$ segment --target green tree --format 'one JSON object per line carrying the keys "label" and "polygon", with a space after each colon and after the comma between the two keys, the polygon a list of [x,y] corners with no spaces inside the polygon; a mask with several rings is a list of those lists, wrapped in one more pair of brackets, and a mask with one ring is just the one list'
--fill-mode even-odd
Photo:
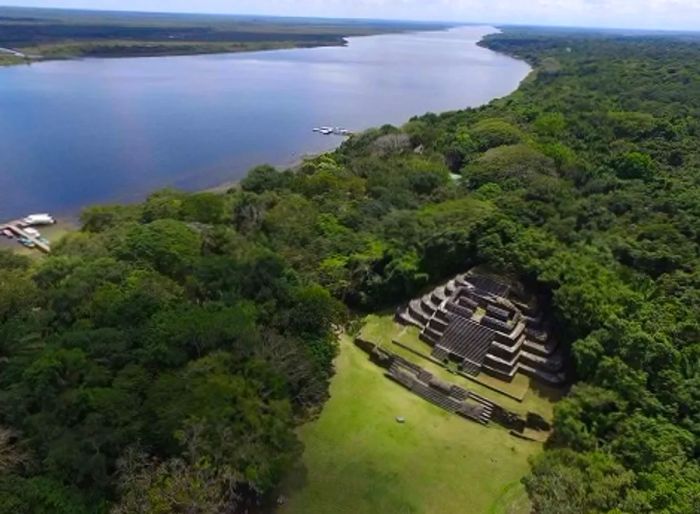
{"label": "green tree", "polygon": [[122,243],[118,251],[119,256],[126,259],[141,261],[152,266],[158,271],[170,276],[178,278],[183,276],[194,263],[201,249],[201,237],[183,223],[167,219],[155,221],[146,225],[133,225],[127,229]]}
{"label": "green tree", "polygon": [[639,152],[629,152],[615,158],[612,165],[618,177],[625,179],[637,179],[648,180],[654,177],[654,162],[650,155]]}
{"label": "green tree", "polygon": [[569,450],[554,450],[546,452],[532,462],[532,473],[524,482],[532,500],[534,512],[542,514],[581,514],[613,512],[622,502],[628,489],[632,488],[634,481],[634,474],[603,452],[583,453],[576,453]]}
{"label": "green tree", "polygon": [[501,146],[519,144],[523,139],[524,135],[520,129],[507,121],[502,119],[495,118],[493,119],[486,119],[482,120],[473,126],[470,131],[470,135],[477,144],[480,151],[484,151]]}

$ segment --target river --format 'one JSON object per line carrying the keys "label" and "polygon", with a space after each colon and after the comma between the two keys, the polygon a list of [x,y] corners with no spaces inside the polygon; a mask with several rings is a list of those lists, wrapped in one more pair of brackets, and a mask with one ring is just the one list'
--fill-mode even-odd
{"label": "river", "polygon": [[323,125],[340,126],[356,131],[387,123],[402,124],[414,115],[477,106],[512,92],[529,72],[527,64],[476,46],[481,37],[496,30],[491,27],[460,27],[446,31],[397,34],[350,38],[347,46],[218,55],[146,58],[91,59],[47,62],[0,69],[0,220],[19,217],[31,211],[49,212],[61,216],[72,216],[85,206],[97,203],[138,201],[155,189],[171,186],[194,191],[242,178],[250,167],[260,163],[291,164],[304,155],[332,149],[343,139],[314,133],[311,128]]}

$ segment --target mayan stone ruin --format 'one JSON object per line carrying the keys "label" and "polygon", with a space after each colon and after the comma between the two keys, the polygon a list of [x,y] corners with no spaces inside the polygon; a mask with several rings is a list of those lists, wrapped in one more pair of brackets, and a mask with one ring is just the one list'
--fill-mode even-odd
{"label": "mayan stone ruin", "polygon": [[460,373],[474,377],[485,373],[508,382],[519,372],[552,385],[562,385],[565,381],[563,350],[555,339],[551,337],[546,319],[535,298],[528,298],[518,288],[495,276],[474,271],[456,277],[397,311],[396,320],[403,324],[417,326],[421,331],[420,338],[432,347],[432,357],[444,364],[455,363]]}

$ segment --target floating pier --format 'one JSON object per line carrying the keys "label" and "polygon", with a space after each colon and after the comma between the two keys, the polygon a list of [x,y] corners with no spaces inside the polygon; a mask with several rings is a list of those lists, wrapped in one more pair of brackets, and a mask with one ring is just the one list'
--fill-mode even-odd
{"label": "floating pier", "polygon": [[323,127],[319,127],[313,128],[313,132],[319,133],[323,135],[328,135],[349,136],[353,134],[349,130],[339,127],[321,126]]}
{"label": "floating pier", "polygon": [[[0,223],[0,234],[6,231],[10,232],[19,239],[29,242],[32,246],[24,245],[31,248],[35,248],[42,252],[47,254],[51,252],[50,244],[38,234],[37,230],[26,230],[34,224],[45,225],[56,222],[49,215],[34,215],[26,218],[5,223]],[[32,222],[36,219],[36,223]]]}

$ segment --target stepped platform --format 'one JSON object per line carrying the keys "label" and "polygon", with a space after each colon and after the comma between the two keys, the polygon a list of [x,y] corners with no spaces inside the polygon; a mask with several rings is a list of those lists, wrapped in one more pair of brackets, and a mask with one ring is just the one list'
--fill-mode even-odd
{"label": "stepped platform", "polygon": [[394,356],[386,373],[387,377],[404,387],[423,399],[447,411],[484,425],[488,424],[496,407],[494,403],[459,386],[441,381],[434,377],[430,372],[409,363],[398,357]]}
{"label": "stepped platform", "polygon": [[562,372],[564,361],[557,343],[551,340],[543,314],[537,310],[534,301],[522,301],[522,294],[510,297],[512,286],[498,281],[495,277],[482,275],[473,271],[458,276],[421,297],[410,302],[407,307],[397,312],[397,322],[418,327],[421,331],[420,338],[433,347],[432,357],[440,362],[452,361],[458,363],[461,372],[474,378],[483,372],[510,382],[516,373],[521,372],[554,385],[563,383],[566,379]]}
{"label": "stepped platform", "polygon": [[477,323],[459,316],[453,316],[451,321],[440,342],[440,346],[446,350],[453,356],[457,358],[461,361],[467,361],[473,365],[480,366],[489,350],[493,341],[493,331]]}

